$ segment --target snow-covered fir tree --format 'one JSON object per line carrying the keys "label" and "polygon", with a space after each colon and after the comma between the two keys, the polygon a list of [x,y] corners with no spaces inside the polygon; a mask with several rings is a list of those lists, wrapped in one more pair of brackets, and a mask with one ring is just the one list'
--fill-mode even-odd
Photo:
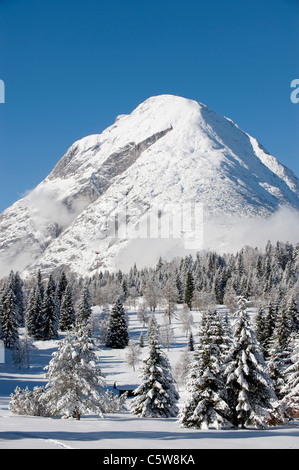
{"label": "snow-covered fir tree", "polygon": [[62,331],[66,331],[70,329],[75,325],[76,317],[75,311],[73,303],[72,292],[69,286],[66,286],[66,288],[61,298],[60,308],[59,327]]}
{"label": "snow-covered fir tree", "polygon": [[82,415],[87,413],[94,412],[101,416],[105,411],[103,400],[101,395],[104,391],[105,383],[100,369],[97,365],[98,361],[95,351],[94,344],[90,338],[86,329],[82,327],[67,333],[66,337],[59,342],[59,346],[57,351],[53,353],[53,357],[46,369],[46,377],[48,381],[44,398],[50,411],[51,415],[61,415],[66,418],[75,417],[78,421]]}
{"label": "snow-covered fir tree", "polygon": [[200,330],[200,341],[194,353],[194,359],[192,363],[190,375],[187,382],[186,389],[188,393],[187,398],[180,413],[179,422],[182,427],[192,427],[202,429],[207,429],[212,426],[218,429],[232,425],[229,421],[230,410],[226,400],[225,386],[223,376],[223,372],[221,360],[221,342],[218,329],[219,316],[213,311],[209,311],[204,315]]}
{"label": "snow-covered fir tree", "polygon": [[139,346],[140,348],[144,348],[145,345],[144,340],[143,332],[141,332],[139,339]]}
{"label": "snow-covered fir tree", "polygon": [[92,311],[90,301],[91,303],[91,298],[89,290],[86,284],[83,288],[79,301],[78,307],[77,308],[76,321],[76,325],[85,327],[87,325],[91,315]]}
{"label": "snow-covered fir tree", "polygon": [[299,309],[295,294],[291,294],[286,303],[286,312],[290,323],[291,331],[295,333],[299,333]]}
{"label": "snow-covered fir tree", "polygon": [[297,333],[295,342],[294,347],[294,351],[291,360],[292,364],[285,370],[286,376],[286,382],[284,387],[282,391],[284,394],[283,402],[285,405],[290,416],[297,417],[299,416],[299,334]]}
{"label": "snow-covered fir tree", "polygon": [[99,319],[99,338],[101,343],[105,344],[109,327],[110,316],[110,312],[109,305],[104,305],[101,313]]}
{"label": "snow-covered fir tree", "polygon": [[43,300],[41,316],[41,336],[43,340],[49,340],[54,338],[58,338],[59,314],[58,308],[55,297],[55,286],[54,281],[51,275],[50,275],[45,291]]}
{"label": "snow-covered fir tree", "polygon": [[111,311],[108,330],[106,340],[106,346],[116,349],[123,349],[128,345],[129,341],[128,325],[127,322],[124,309],[122,302],[118,298],[118,300],[114,305]]}
{"label": "snow-covered fir tree", "polygon": [[267,338],[267,334],[265,326],[265,310],[263,305],[258,305],[254,319],[254,325],[256,336],[256,338],[261,347],[264,348]]}
{"label": "snow-covered fir tree", "polygon": [[153,312],[150,316],[148,324],[147,333],[147,337],[148,343],[149,345],[153,338],[154,339],[158,339],[159,342],[160,338],[160,328],[157,322],[156,316]]}
{"label": "snow-covered fir tree", "polygon": [[194,340],[192,332],[192,330],[189,335],[188,346],[188,351],[194,351]]}
{"label": "snow-covered fir tree", "polygon": [[184,301],[188,306],[191,311],[192,308],[192,302],[194,290],[195,289],[193,276],[191,271],[188,271],[186,280],[184,297]]}
{"label": "snow-covered fir tree", "polygon": [[263,345],[264,349],[264,356],[266,360],[269,356],[269,350],[271,346],[272,336],[274,331],[276,320],[276,311],[275,307],[274,302],[270,300],[266,309],[266,312],[264,316],[264,341]]}
{"label": "snow-covered fir tree", "polygon": [[65,293],[68,286],[68,282],[67,277],[64,271],[62,271],[59,279],[57,283],[56,292],[56,299],[59,306],[61,305],[62,300],[63,296]]}
{"label": "snow-covered fir tree", "polygon": [[285,386],[286,376],[286,369],[291,363],[291,356],[292,346],[291,342],[292,336],[291,331],[291,320],[288,315],[285,306],[280,306],[276,314],[276,319],[275,324],[271,338],[267,343],[267,363],[270,376],[273,382],[275,392],[279,400],[282,399],[284,395],[283,390]]}
{"label": "snow-covered fir tree", "polygon": [[42,297],[39,285],[38,284],[32,288],[30,292],[25,312],[25,324],[28,334],[36,339],[40,339],[42,336]]}
{"label": "snow-covered fir tree", "polygon": [[274,388],[268,372],[267,366],[264,360],[260,346],[257,342],[256,337],[247,310],[247,301],[244,297],[240,297],[238,304],[238,309],[233,327],[233,343],[227,357],[225,371],[226,385],[228,396],[228,403],[232,413],[231,421],[234,426],[244,428],[248,426],[252,426],[263,429],[267,427],[267,422],[270,418],[269,410],[271,410],[273,403],[277,402],[277,398],[274,392]]}
{"label": "snow-covered fir tree", "polygon": [[0,310],[1,338],[3,341],[6,348],[12,348],[17,340],[19,336],[18,328],[19,326],[19,312],[15,295],[11,285],[5,286],[5,288],[0,300]]}
{"label": "snow-covered fir tree", "polygon": [[144,363],[141,377],[142,381],[140,385],[135,391],[135,396],[131,403],[131,409],[133,414],[140,417],[161,418],[173,417],[177,416],[179,410],[177,404],[179,396],[175,386],[175,382],[171,372],[171,368],[168,359],[162,350],[157,338],[157,333],[152,332],[149,340],[149,353],[147,358],[142,362]]}
{"label": "snow-covered fir tree", "polygon": [[18,315],[18,322],[20,326],[23,326],[24,322],[24,301],[23,288],[22,290],[23,283],[18,272],[16,274],[12,271],[11,271],[8,282],[8,286],[10,286],[14,293],[15,297],[15,302],[17,307]]}

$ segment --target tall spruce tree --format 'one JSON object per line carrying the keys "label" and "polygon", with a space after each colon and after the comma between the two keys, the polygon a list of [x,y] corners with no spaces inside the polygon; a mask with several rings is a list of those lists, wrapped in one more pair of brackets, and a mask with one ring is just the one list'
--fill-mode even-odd
{"label": "tall spruce tree", "polygon": [[285,385],[286,377],[285,370],[291,363],[291,357],[292,345],[291,341],[292,337],[291,332],[292,331],[291,326],[292,322],[288,315],[287,310],[285,306],[280,305],[277,313],[276,320],[272,335],[270,340],[268,343],[268,348],[267,363],[270,375],[274,385],[274,389],[276,394],[279,399],[283,398],[284,394],[283,390]]}
{"label": "tall spruce tree", "polygon": [[71,289],[68,285],[62,296],[60,306],[59,329],[60,327],[61,331],[66,331],[72,328],[75,324],[76,318]]}
{"label": "tall spruce tree", "polygon": [[106,340],[106,346],[116,349],[122,349],[128,346],[129,340],[128,326],[123,305],[120,298],[114,305],[111,312]]}
{"label": "tall spruce tree", "polygon": [[59,279],[57,284],[56,293],[56,297],[59,303],[61,303],[62,299],[63,296],[66,290],[68,285],[68,281],[66,275],[64,271],[62,271]]}
{"label": "tall spruce tree", "polygon": [[31,290],[28,300],[25,313],[25,325],[29,336],[33,337],[36,339],[42,339],[42,298],[39,285],[37,283]]}
{"label": "tall spruce tree", "polygon": [[274,390],[273,384],[270,378],[267,367],[262,354],[261,348],[256,339],[247,310],[247,301],[244,297],[240,297],[238,304],[238,309],[235,322],[233,326],[234,334],[234,341],[228,354],[224,375],[226,380],[226,385],[228,396],[228,401],[232,414],[232,425],[243,428],[251,425],[257,428],[263,429],[267,427],[267,421],[270,417],[269,411],[277,400]]}
{"label": "tall spruce tree", "polygon": [[153,327],[149,340],[149,353],[147,358],[143,361],[142,382],[140,386],[135,391],[135,396],[131,403],[131,409],[133,414],[142,417],[158,418],[163,417],[167,418],[177,416],[179,410],[177,406],[179,395],[175,387],[175,382],[172,376],[169,362],[166,356],[161,349],[160,345],[157,338],[157,331]]}
{"label": "tall spruce tree", "polygon": [[232,425],[229,420],[230,414],[230,409],[226,400],[225,386],[223,378],[223,371],[221,361],[221,340],[219,336],[219,318],[216,312],[209,312],[204,316],[200,331],[200,341],[194,353],[194,359],[191,366],[191,371],[187,382],[186,389],[188,393],[187,397],[179,416],[179,422],[182,427],[192,427],[202,429],[207,429],[212,426],[218,429]]}
{"label": "tall spruce tree", "polygon": [[270,301],[267,307],[266,312],[264,318],[264,335],[265,339],[263,345],[264,349],[264,353],[265,359],[268,359],[269,355],[269,350],[271,346],[272,336],[274,331],[276,320],[276,311],[275,307],[274,302]]}
{"label": "tall spruce tree", "polygon": [[43,340],[49,340],[54,338],[58,338],[58,323],[59,325],[58,309],[55,297],[55,285],[52,276],[50,275],[45,291],[43,301],[42,307],[42,311],[41,330],[41,336]]}
{"label": "tall spruce tree", "polygon": [[184,297],[184,301],[188,306],[191,311],[192,308],[192,302],[194,290],[195,289],[193,276],[190,270],[187,273],[185,289]]}
{"label": "tall spruce tree", "polygon": [[291,295],[287,302],[287,313],[291,323],[291,328],[294,332],[299,334],[299,309],[298,302],[296,299],[295,294]]}
{"label": "tall spruce tree", "polygon": [[294,348],[294,352],[291,358],[291,364],[286,370],[286,382],[283,391],[284,396],[283,401],[285,405],[290,416],[299,416],[299,337],[297,333],[297,343]]}
{"label": "tall spruce tree", "polygon": [[259,304],[255,317],[255,328],[256,338],[259,344],[264,348],[267,338],[267,332],[265,328],[265,310],[263,306]]}
{"label": "tall spruce tree", "polygon": [[148,323],[147,334],[147,340],[149,345],[152,340],[153,339],[158,339],[159,342],[160,340],[160,328],[157,322],[156,316],[153,312],[151,315],[150,313],[150,318]]}
{"label": "tall spruce tree", "polygon": [[87,286],[84,286],[80,297],[78,306],[77,310],[76,321],[76,325],[85,327],[87,325],[91,315],[92,311],[90,303],[90,294],[89,290]]}
{"label": "tall spruce tree", "polygon": [[6,348],[12,348],[17,340],[19,336],[18,328],[19,326],[19,312],[16,297],[12,288],[12,287],[9,283],[4,289],[0,301],[0,310],[1,338],[3,341]]}
{"label": "tall spruce tree", "polygon": [[8,282],[9,287],[10,286],[14,293],[15,297],[15,302],[16,304],[19,317],[18,322],[20,326],[24,326],[24,310],[25,312],[24,306],[23,285],[23,284],[18,272],[16,274],[12,271],[11,271]]}

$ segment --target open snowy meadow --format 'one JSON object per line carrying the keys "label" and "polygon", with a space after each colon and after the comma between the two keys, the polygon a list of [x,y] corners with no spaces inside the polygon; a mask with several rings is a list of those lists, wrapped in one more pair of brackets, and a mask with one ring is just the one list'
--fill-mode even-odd
{"label": "open snowy meadow", "polygon": [[[198,449],[299,449],[299,420],[294,420],[286,425],[273,427],[266,430],[249,429],[207,430],[186,429],[179,426],[176,418],[161,419],[157,418],[139,418],[130,412],[130,397],[126,401],[127,409],[124,413],[106,414],[103,419],[93,415],[85,415],[80,420],[26,416],[13,414],[9,409],[10,395],[18,385],[23,390],[27,385],[30,391],[35,386],[45,385],[47,382],[44,368],[52,358],[52,354],[57,348],[57,341],[35,341],[35,349],[32,354],[29,368],[18,369],[11,361],[11,352],[6,350],[5,363],[0,364],[0,449],[104,449],[113,451],[121,449],[167,449],[174,455],[176,451],[187,449],[189,456]],[[145,345],[135,371],[127,362],[126,349],[116,349],[100,348],[99,358],[101,370],[104,375],[107,387],[112,391],[115,381],[120,386],[137,386],[140,382],[140,366],[149,349]],[[186,348],[188,340],[179,319],[174,317],[171,325],[174,335],[172,344],[164,349],[172,367],[176,366]],[[142,326],[135,313],[129,309],[129,323],[130,339],[138,343],[141,332],[146,333],[146,327]],[[200,313],[193,311],[193,334],[196,345],[199,317]],[[183,404],[186,393],[183,384],[179,384],[180,397],[179,406]],[[163,324],[163,314],[158,312],[156,316],[158,323]],[[101,311],[98,307],[93,307],[94,314]]]}

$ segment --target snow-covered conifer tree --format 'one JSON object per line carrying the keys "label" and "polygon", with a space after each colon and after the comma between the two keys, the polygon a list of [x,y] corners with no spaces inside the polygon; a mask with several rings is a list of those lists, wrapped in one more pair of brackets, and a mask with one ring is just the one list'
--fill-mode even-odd
{"label": "snow-covered conifer tree", "polygon": [[299,416],[299,340],[298,333],[297,335],[297,344],[295,344],[294,352],[291,358],[292,364],[285,370],[286,376],[286,383],[283,390],[284,395],[283,401],[286,406],[288,413],[292,416]]}
{"label": "snow-covered conifer tree", "polygon": [[25,324],[28,334],[36,339],[40,339],[42,336],[42,297],[38,283],[30,292],[26,308],[25,317]]}
{"label": "snow-covered conifer tree", "polygon": [[18,305],[17,307],[16,297],[11,286],[9,285],[5,288],[0,301],[0,312],[1,334],[1,339],[3,340],[5,347],[9,348],[13,347],[15,342],[19,336],[18,328],[19,324],[18,322],[19,318]]}
{"label": "snow-covered conifer tree", "polygon": [[90,294],[87,286],[84,286],[83,289],[79,302],[77,310],[77,314],[76,321],[77,326],[81,326],[85,327],[86,326],[88,322],[92,312],[90,304]]}
{"label": "snow-covered conifer tree", "polygon": [[131,405],[132,413],[140,417],[148,417],[152,418],[165,417],[175,417],[178,413],[177,403],[179,395],[175,387],[175,382],[172,376],[169,362],[166,356],[163,352],[157,339],[157,330],[155,335],[153,331],[149,339],[149,355],[144,361],[142,376],[142,383],[134,392],[136,396],[132,400]]}
{"label": "snow-covered conifer tree", "polygon": [[266,312],[264,318],[264,332],[265,340],[263,345],[264,349],[264,355],[267,360],[268,356],[270,345],[272,338],[273,332],[275,327],[276,319],[276,311],[275,306],[273,301],[270,301],[266,309]]}
{"label": "snow-covered conifer tree", "polygon": [[107,334],[109,329],[110,313],[109,305],[104,305],[101,313],[99,319],[99,338],[101,342],[101,343],[105,344],[106,342]]}
{"label": "snow-covered conifer tree", "polygon": [[126,318],[122,302],[119,299],[114,305],[112,309],[109,324],[106,340],[106,346],[117,349],[119,348],[121,349],[126,347],[129,342],[129,338],[128,327]]}
{"label": "snow-covered conifer tree", "polygon": [[144,341],[143,332],[141,332],[139,339],[139,347],[142,348],[145,346]]}
{"label": "snow-covered conifer tree", "polygon": [[188,393],[187,398],[180,413],[179,422],[182,427],[192,427],[202,429],[207,429],[211,427],[219,428],[231,426],[229,419],[230,415],[230,410],[226,401],[225,386],[223,378],[223,371],[221,361],[221,356],[220,339],[218,335],[219,319],[215,311],[209,311],[204,315],[200,330],[200,342],[193,354],[194,359],[191,365],[191,371],[187,381],[186,389]]}
{"label": "snow-covered conifer tree", "polygon": [[192,308],[192,302],[194,290],[195,289],[193,276],[191,272],[192,271],[188,271],[186,279],[185,290],[184,297],[184,301],[188,306],[191,311]]}
{"label": "snow-covered conifer tree", "polygon": [[11,271],[8,282],[8,284],[12,289],[14,293],[15,297],[15,300],[18,311],[19,319],[18,317],[18,322],[20,326],[24,324],[24,304],[23,291],[22,284],[23,284],[18,272],[14,274],[13,271]]}
{"label": "snow-covered conifer tree", "polygon": [[191,330],[189,337],[188,344],[188,350],[190,351],[194,351],[194,340],[193,335]]}
{"label": "snow-covered conifer tree", "polygon": [[284,389],[286,377],[285,373],[286,369],[291,363],[291,352],[292,348],[291,341],[292,336],[291,333],[291,321],[287,314],[286,308],[280,305],[277,315],[274,329],[270,341],[268,341],[268,346],[267,363],[270,376],[273,382],[275,392],[278,398],[282,399],[284,395],[283,389]]}
{"label": "snow-covered conifer tree", "polygon": [[56,293],[56,298],[58,302],[59,306],[61,304],[63,296],[65,293],[68,286],[68,281],[66,275],[64,271],[62,271],[59,279],[57,284]]}
{"label": "snow-covered conifer tree", "polygon": [[148,324],[147,335],[148,340],[149,344],[152,338],[156,339],[159,338],[159,328],[155,315],[152,313],[150,316]]}
{"label": "snow-covered conifer tree", "polygon": [[232,335],[230,321],[229,316],[227,311],[225,311],[223,315],[222,315],[220,319],[222,328],[221,349],[221,361],[223,362],[225,359],[227,355],[229,349],[232,342]]}
{"label": "snow-covered conifer tree", "polygon": [[53,279],[51,275],[50,276],[46,288],[44,295],[42,307],[41,332],[42,339],[45,340],[53,339],[58,337],[58,327],[59,321],[58,314],[58,310],[55,297],[55,287]]}
{"label": "snow-covered conifer tree", "polygon": [[69,286],[67,286],[63,294],[62,293],[60,308],[59,327],[62,331],[66,331],[70,329],[74,326],[76,318],[73,303],[72,294],[71,290]]}
{"label": "snow-covered conifer tree", "polygon": [[97,413],[101,416],[105,409],[102,402],[101,391],[105,386],[102,374],[100,370],[96,365],[98,361],[94,349],[94,345],[89,337],[86,329],[79,328],[71,333],[67,332],[66,338],[61,340],[57,351],[53,353],[53,357],[46,369],[46,377],[48,381],[44,398],[52,415],[63,415],[64,418],[75,417],[78,419],[85,413],[93,412]]}
{"label": "snow-covered conifer tree", "polygon": [[291,295],[287,302],[287,313],[291,323],[291,328],[293,332],[299,333],[299,307],[295,295]]}
{"label": "snow-covered conifer tree", "polygon": [[251,324],[247,309],[247,302],[245,298],[241,297],[238,303],[237,317],[233,326],[234,336],[234,340],[228,355],[226,362],[225,374],[228,397],[228,403],[232,412],[232,424],[244,428],[251,425],[258,428],[267,428],[267,421],[270,417],[269,410],[272,409],[272,404],[277,401],[272,382],[269,376],[268,370]]}
{"label": "snow-covered conifer tree", "polygon": [[257,312],[255,316],[255,328],[256,338],[259,343],[263,348],[267,339],[267,333],[265,327],[265,310],[263,306],[264,305],[259,305],[257,309]]}

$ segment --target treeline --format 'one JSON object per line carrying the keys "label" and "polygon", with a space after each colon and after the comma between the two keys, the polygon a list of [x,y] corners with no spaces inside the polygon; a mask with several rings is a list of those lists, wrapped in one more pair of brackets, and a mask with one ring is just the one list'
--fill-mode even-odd
{"label": "treeline", "polygon": [[232,313],[237,307],[237,297],[242,296],[251,301],[251,305],[258,309],[260,318],[259,325],[268,324],[268,331],[259,331],[259,337],[265,348],[272,334],[278,314],[288,316],[297,327],[297,304],[299,296],[299,243],[295,245],[279,242],[272,245],[269,241],[263,251],[247,246],[237,253],[220,255],[215,252],[198,252],[194,258],[192,255],[167,261],[160,259],[154,268],[138,268],[135,263],[128,273],[119,272],[100,271],[91,278],[77,278],[63,270],[58,274],[43,278],[40,271],[34,279],[22,281],[18,273],[11,273],[8,278],[1,281],[0,288],[0,334],[7,348],[12,346],[17,336],[19,326],[26,326],[29,335],[37,339],[49,339],[57,337],[58,330],[66,331],[76,322],[90,316],[91,306],[98,305],[104,308],[120,300],[122,304],[138,309],[138,314],[146,320],[147,310],[155,311],[158,306],[164,309],[170,323],[178,304],[184,304],[190,309],[201,310],[214,307],[218,304],[225,304]]}
{"label": "treeline", "polygon": [[206,304],[224,304],[233,310],[237,306],[232,304],[232,299],[241,295],[253,302],[267,304],[270,300],[274,301],[280,296],[298,296],[299,290],[299,243],[294,246],[289,243],[278,242],[274,245],[269,242],[263,251],[246,246],[236,254],[228,254],[220,255],[215,252],[198,252],[195,257],[190,255],[183,258],[177,258],[171,261],[167,261],[160,259],[155,268],[149,268],[137,269],[135,264],[128,273],[101,271],[89,280],[89,289],[96,304],[101,305],[108,303],[117,295],[132,302],[139,296],[143,296],[152,310],[156,308],[163,296],[162,289],[170,282],[174,288],[174,294],[177,303],[185,303],[191,308],[200,309]]}
{"label": "treeline", "polygon": [[86,286],[82,286],[79,293],[77,290],[78,301],[75,309],[73,295],[73,291],[63,271],[56,282],[51,274],[47,280],[43,280],[40,272],[38,272],[37,277],[28,284],[22,281],[18,273],[11,272],[7,280],[2,283],[0,294],[0,336],[6,348],[13,348],[19,337],[19,327],[26,327],[26,331],[29,336],[36,340],[49,340],[58,338],[58,330],[65,331],[69,330],[76,324],[85,323],[91,314],[90,295]]}

